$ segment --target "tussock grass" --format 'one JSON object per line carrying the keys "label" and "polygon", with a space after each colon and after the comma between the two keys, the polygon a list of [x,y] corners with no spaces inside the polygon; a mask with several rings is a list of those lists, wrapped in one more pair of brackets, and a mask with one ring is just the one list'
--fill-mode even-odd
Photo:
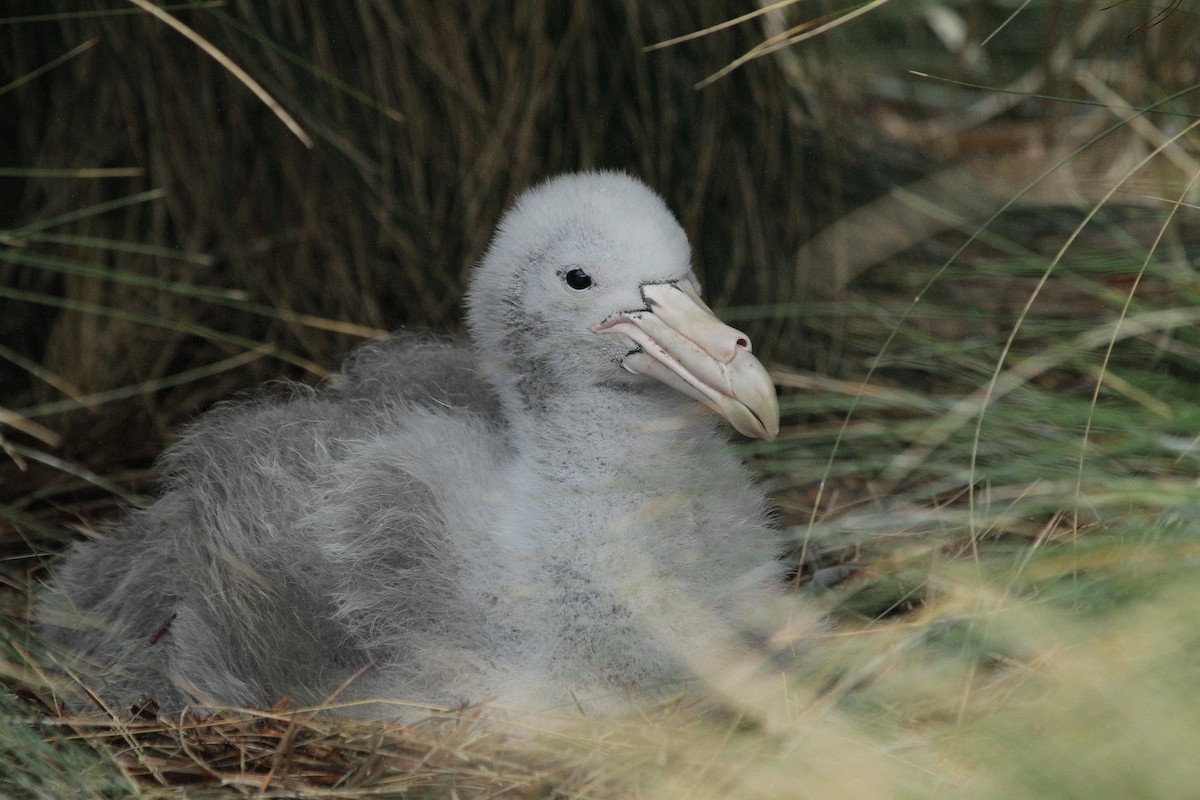
{"label": "tussock grass", "polygon": [[[642,47],[723,19],[724,8],[708,3],[670,15],[624,3],[583,4],[565,11],[547,3],[501,6],[360,3],[332,10],[299,4],[284,11],[241,0],[170,12],[248,73],[318,142],[310,151],[236,77],[164,24],[145,14],[66,14],[48,23],[39,3],[17,4],[4,28],[3,70],[26,79],[1,97],[13,110],[9,139],[29,172],[8,182],[15,228],[4,251],[5,301],[29,313],[4,319],[3,336],[88,394],[173,374],[270,341],[273,356],[235,376],[248,386],[285,371],[317,379],[366,330],[411,326],[457,327],[465,272],[480,254],[502,209],[520,189],[551,174],[581,167],[628,168],[665,192],[700,248],[712,295],[721,300],[795,296],[790,254],[818,227],[883,188],[885,176],[849,179],[844,155],[864,148],[861,137],[829,138],[803,106],[820,91],[780,82],[778,69],[751,69],[702,93],[690,84],[755,44],[756,29],[741,29],[652,55]],[[123,406],[166,429],[191,413],[175,393]],[[104,166],[138,171],[128,178],[51,179],[44,170]],[[43,401],[58,393],[6,366],[4,375]],[[201,404],[228,395],[229,384],[187,387]],[[313,320],[339,320],[359,327],[339,330]],[[90,130],[121,131],[119,136],[89,137]],[[76,237],[48,242],[46,233]]]}
{"label": "tussock grass", "polygon": [[[886,3],[807,42],[751,59],[697,93],[691,86],[746,55],[840,18],[852,4],[825,3],[825,18],[797,3],[646,53],[641,48],[734,19],[747,9],[716,3],[670,12],[627,4],[485,6],[370,3],[284,6],[244,1],[163,6],[255,78],[317,143],[310,152],[228,72],[157,21],[114,4],[48,11],[41,3],[12,3],[0,28],[0,101],[12,107],[0,135],[17,160],[0,164],[0,553],[3,557],[0,723],[0,793],[13,797],[438,796],[595,797],[1186,797],[1200,789],[1196,616],[1200,615],[1200,349],[1194,74],[1199,30],[1186,9],[1056,2],[930,4],[919,18],[908,4]],[[709,290],[775,367],[786,419],[780,442],[745,445],[794,543],[795,582],[834,622],[798,668],[749,693],[772,698],[779,711],[763,722],[682,698],[618,719],[561,718],[482,724],[479,709],[446,710],[411,728],[337,722],[286,707],[171,720],[65,714],[29,623],[30,591],[59,549],[150,489],[149,461],[180,421],[266,375],[321,375],[352,342],[398,325],[456,326],[463,277],[510,195],[538,177],[579,166],[625,166],[663,190],[691,233]]]}

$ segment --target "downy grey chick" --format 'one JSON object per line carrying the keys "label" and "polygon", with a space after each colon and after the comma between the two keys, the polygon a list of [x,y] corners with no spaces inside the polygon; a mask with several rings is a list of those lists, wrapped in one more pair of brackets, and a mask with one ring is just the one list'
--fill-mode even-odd
{"label": "downy grey chick", "polygon": [[772,440],[779,429],[775,389],[744,334],[720,322],[701,300],[684,232],[658,196],[624,173],[594,172],[560,176],[524,192],[505,216],[471,280],[468,305],[469,342],[403,335],[358,349],[328,387],[224,405],[200,418],[164,456],[162,496],[93,542],[76,545],[52,576],[39,604],[41,626],[69,673],[81,676],[102,701],[119,706],[150,697],[167,713],[187,705],[262,706],[286,697],[299,706],[337,698],[343,713],[366,717],[411,718],[406,702],[439,706],[488,701],[511,708],[606,710],[697,673],[716,674],[757,636],[754,617],[781,597],[780,535],[769,523],[764,499],[704,406],[714,409],[745,435]]}

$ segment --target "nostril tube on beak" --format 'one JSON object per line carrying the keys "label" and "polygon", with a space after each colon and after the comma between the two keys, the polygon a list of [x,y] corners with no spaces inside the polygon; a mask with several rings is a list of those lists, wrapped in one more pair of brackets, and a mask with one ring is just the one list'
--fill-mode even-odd
{"label": "nostril tube on beak", "polygon": [[752,353],[752,345],[750,339],[745,333],[733,328],[727,328],[724,332],[727,338],[720,352],[722,363],[728,364],[744,353],[748,354]]}

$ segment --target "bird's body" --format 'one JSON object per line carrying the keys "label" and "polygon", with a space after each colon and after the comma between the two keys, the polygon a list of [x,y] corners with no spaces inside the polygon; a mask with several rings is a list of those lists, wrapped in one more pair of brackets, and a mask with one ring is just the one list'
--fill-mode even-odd
{"label": "bird's body", "polygon": [[[103,700],[126,704],[147,696],[169,711],[194,702],[225,705],[318,704],[336,698],[347,714],[410,717],[390,702],[441,705],[486,701],[517,708],[606,708],[632,690],[666,684],[695,673],[753,631],[752,617],[778,598],[780,538],[768,521],[764,498],[695,396],[757,436],[773,437],[774,395],[741,333],[720,325],[697,298],[683,233],[657,197],[626,175],[593,173],[557,178],[525,194],[503,222],[472,282],[468,320],[472,342],[403,335],[359,349],[329,386],[220,407],[190,428],[164,458],[165,487],[156,503],[133,514],[100,541],[80,545],[67,557],[41,600],[42,627],[73,672],[99,675],[91,684]],[[673,345],[676,328],[693,338]]]}

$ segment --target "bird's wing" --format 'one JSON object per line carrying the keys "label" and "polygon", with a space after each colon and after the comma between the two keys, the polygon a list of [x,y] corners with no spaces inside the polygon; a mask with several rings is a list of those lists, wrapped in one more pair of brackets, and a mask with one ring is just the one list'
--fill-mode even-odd
{"label": "bird's wing", "polygon": [[[452,572],[446,565],[445,492],[463,491],[443,484],[458,466],[438,463],[447,454],[480,465],[464,448],[496,439],[494,398],[476,378],[469,351],[445,340],[399,337],[363,348],[350,359],[338,381],[315,391],[301,386],[219,406],[190,427],[163,456],[164,492],[152,506],[131,514],[103,540],[79,545],[67,558],[43,598],[43,631],[67,650],[83,655],[109,677],[108,697],[125,703],[151,688],[165,709],[178,708],[192,692],[224,704],[262,704],[288,694],[297,703],[317,702],[374,657],[370,644],[403,645],[403,633],[438,615],[429,605],[450,603]],[[186,675],[189,686],[176,690],[167,674]]]}
{"label": "bird's wing", "polygon": [[473,351],[467,346],[451,339],[424,334],[397,333],[387,339],[361,346],[348,359],[328,390],[345,401],[381,409],[399,403],[436,409],[452,409],[475,415],[496,425],[500,424],[500,403],[492,387],[481,377]]}

